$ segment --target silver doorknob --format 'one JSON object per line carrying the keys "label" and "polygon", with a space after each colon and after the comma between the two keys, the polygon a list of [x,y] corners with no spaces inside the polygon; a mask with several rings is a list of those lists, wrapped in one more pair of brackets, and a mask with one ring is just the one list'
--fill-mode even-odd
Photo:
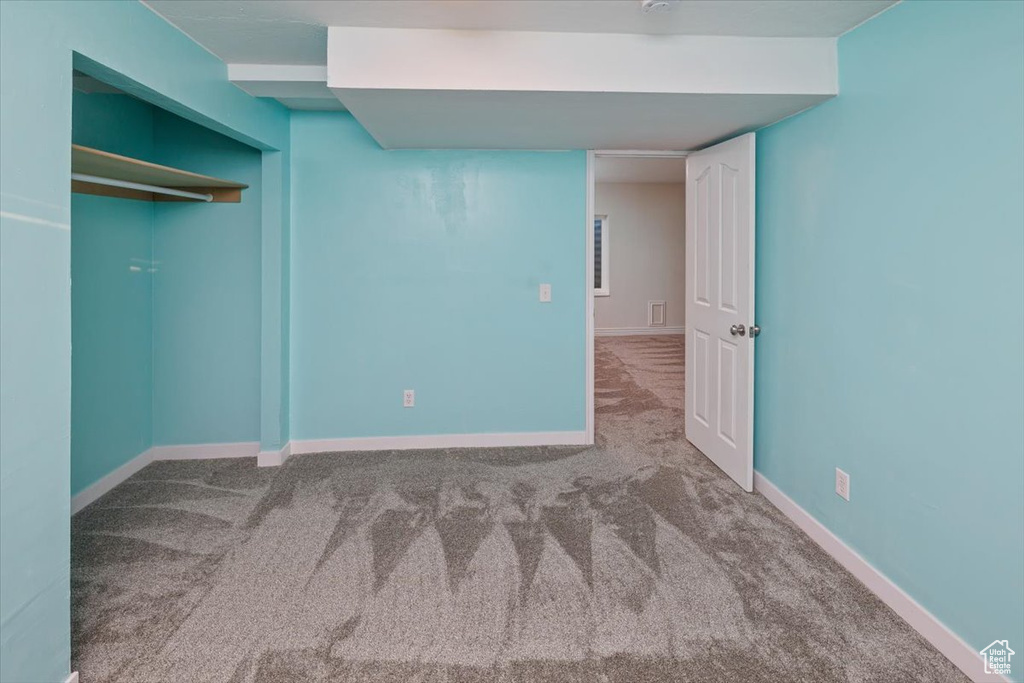
{"label": "silver doorknob", "polygon": [[750,326],[749,331],[750,337],[753,338],[759,335],[762,329],[757,325],[755,324]]}
{"label": "silver doorknob", "polygon": [[746,332],[746,327],[742,324],[735,324],[730,327],[730,331],[731,335],[736,336],[744,336]]}

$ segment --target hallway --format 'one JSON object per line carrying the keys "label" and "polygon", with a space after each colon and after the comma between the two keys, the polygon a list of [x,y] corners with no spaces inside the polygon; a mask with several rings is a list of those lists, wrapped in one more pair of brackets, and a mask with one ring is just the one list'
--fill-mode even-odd
{"label": "hallway", "polygon": [[636,447],[644,448],[657,444],[672,444],[674,452],[681,449],[689,453],[699,455],[684,438],[684,335],[650,335],[646,336],[595,337],[595,445],[613,448]]}

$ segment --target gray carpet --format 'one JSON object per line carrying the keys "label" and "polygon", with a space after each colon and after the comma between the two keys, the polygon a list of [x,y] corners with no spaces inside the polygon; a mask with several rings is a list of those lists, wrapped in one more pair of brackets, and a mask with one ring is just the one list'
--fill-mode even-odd
{"label": "gray carpet", "polygon": [[74,517],[72,558],[73,664],[83,683],[217,681],[236,683],[343,681],[391,682],[798,681],[964,681],[956,669],[760,496],[743,492],[686,443],[682,434],[682,337],[600,338],[597,345],[598,446],[591,448],[523,448],[293,456],[282,468],[257,469],[253,460],[155,462]]}

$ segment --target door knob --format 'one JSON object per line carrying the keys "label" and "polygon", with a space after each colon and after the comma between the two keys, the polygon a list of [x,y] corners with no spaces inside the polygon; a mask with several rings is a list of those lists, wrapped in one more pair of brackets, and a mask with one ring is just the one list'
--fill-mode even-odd
{"label": "door knob", "polygon": [[746,332],[746,327],[742,324],[735,324],[730,327],[730,331],[731,335],[736,336],[744,336]]}
{"label": "door knob", "polygon": [[750,337],[753,338],[759,335],[762,329],[757,325],[755,324],[750,326],[749,331]]}

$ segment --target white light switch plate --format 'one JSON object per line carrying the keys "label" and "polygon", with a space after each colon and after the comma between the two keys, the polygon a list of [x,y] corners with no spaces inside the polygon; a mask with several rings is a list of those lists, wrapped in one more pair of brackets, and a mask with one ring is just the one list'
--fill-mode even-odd
{"label": "white light switch plate", "polygon": [[848,473],[836,467],[836,494],[848,501],[850,500],[850,478]]}
{"label": "white light switch plate", "polygon": [[540,284],[539,289],[539,298],[540,302],[551,302],[551,284]]}

